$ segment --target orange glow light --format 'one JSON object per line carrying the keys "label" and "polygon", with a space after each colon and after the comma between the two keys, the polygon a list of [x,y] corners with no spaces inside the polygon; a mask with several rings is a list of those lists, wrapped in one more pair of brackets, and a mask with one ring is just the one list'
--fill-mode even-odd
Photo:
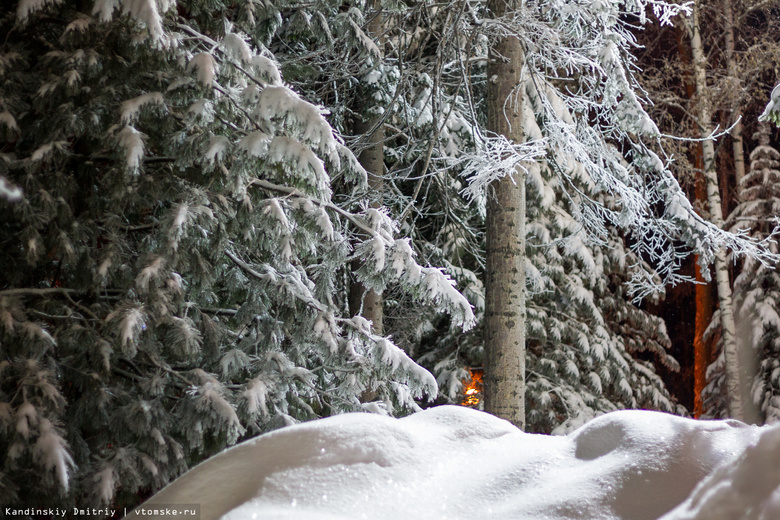
{"label": "orange glow light", "polygon": [[483,382],[483,371],[480,367],[476,369],[470,369],[470,380],[464,382],[464,398],[460,405],[472,407],[476,407],[480,404]]}

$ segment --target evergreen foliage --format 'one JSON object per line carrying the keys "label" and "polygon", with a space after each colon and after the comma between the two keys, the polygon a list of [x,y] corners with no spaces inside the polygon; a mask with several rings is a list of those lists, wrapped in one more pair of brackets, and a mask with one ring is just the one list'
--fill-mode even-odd
{"label": "evergreen foliage", "polygon": [[[350,411],[401,414],[416,410],[425,396],[457,401],[468,366],[482,361],[484,184],[524,163],[530,203],[527,254],[529,298],[529,427],[535,431],[566,430],[595,414],[627,406],[681,412],[645,359],[652,357],[674,368],[663,323],[631,303],[624,283],[633,279],[641,289],[680,279],[671,239],[707,252],[725,243],[760,254],[753,244],[719,232],[695,215],[663,163],[647,143],[659,135],[637,95],[630,54],[633,41],[623,8],[642,18],[650,5],[665,19],[677,9],[660,3],[542,2],[510,19],[490,20],[480,3],[385,5],[385,32],[375,41],[363,31],[367,23],[362,3],[194,0],[22,1],[0,20],[5,39],[0,48],[0,454],[0,503],[131,505],[195,463],[244,437],[299,421]],[[528,47],[529,73],[518,98],[528,106],[528,143],[508,143],[484,133],[485,61],[491,38],[503,30],[520,36]],[[371,194],[357,156],[366,143],[352,129],[377,117],[386,130],[384,192]],[[366,319],[349,315],[347,295],[354,280],[384,295],[386,336],[376,335]],[[657,260],[662,277],[641,259]],[[563,81],[561,71],[580,81]]]}
{"label": "evergreen foliage", "polygon": [[365,171],[324,116],[328,113],[285,84],[271,44],[280,39],[294,46],[298,24],[340,23],[352,39],[360,37],[358,12],[339,13],[334,5],[324,14],[272,4],[145,0],[41,3],[23,0],[16,11],[2,17],[2,142],[0,218],[3,246],[0,289],[0,453],[0,503],[70,506],[127,505],[160,487],[192,464],[243,437],[283,425],[346,411],[402,413],[418,409],[415,399],[437,395],[436,380],[387,338],[373,334],[369,321],[347,315],[345,299],[349,259],[360,258],[364,266],[354,276],[379,292],[391,283],[433,309],[451,311],[453,320],[467,328],[475,322],[471,307],[441,270],[420,265],[386,209],[368,206]]}
{"label": "evergreen foliage", "polygon": [[[650,357],[675,369],[678,364],[664,351],[670,344],[663,322],[631,304],[624,282],[643,279],[645,272],[655,286],[663,285],[636,253],[632,253],[614,226],[601,220],[631,213],[621,199],[604,195],[615,190],[592,179],[597,175],[605,181],[617,170],[627,182],[633,172],[609,141],[628,139],[635,144],[630,153],[635,159],[647,154],[644,166],[652,170],[661,164],[638,136],[650,125],[636,96],[630,97],[632,109],[597,102],[604,92],[618,93],[633,88],[629,66],[623,75],[602,77],[603,45],[615,52],[610,66],[620,67],[623,59],[629,61],[630,40],[624,28],[604,13],[594,14],[590,5],[578,5],[578,15],[558,11],[564,7],[545,3],[514,15],[523,19],[489,20],[480,9],[470,10],[467,17],[441,9],[429,18],[436,60],[449,65],[426,74],[425,110],[419,111],[419,98],[407,97],[410,105],[392,124],[403,129],[401,116],[412,113],[410,134],[423,124],[439,142],[407,140],[404,156],[391,150],[393,170],[402,171],[419,156],[430,157],[435,170],[419,180],[426,198],[414,203],[412,226],[415,247],[449,269],[473,304],[481,323],[485,294],[481,282],[485,191],[481,189],[498,175],[513,170],[519,162],[535,160],[526,175],[529,204],[526,261],[528,277],[528,428],[536,432],[571,428],[591,416],[611,409],[637,406],[681,412],[648,362],[636,359],[645,348],[651,351]],[[530,27],[552,38],[527,44],[531,64],[524,94],[528,117],[525,127],[530,142],[513,146],[485,135],[483,129],[486,44],[497,30],[517,31],[520,38],[531,38],[521,29]],[[468,377],[468,367],[482,364],[481,329],[466,335],[446,330],[448,320],[435,321],[424,315],[417,317],[415,331],[433,328],[418,345],[413,342],[406,348],[420,354],[419,360],[436,374],[445,401],[460,402],[463,379]],[[556,78],[551,61],[564,61],[563,52],[576,53],[568,67],[581,67],[582,86]],[[602,117],[612,125],[602,136],[597,134],[604,126],[588,127],[581,106],[603,108]],[[659,189],[659,198],[681,199],[675,183]],[[461,30],[448,32],[442,19],[455,19]],[[578,16],[599,21],[593,27],[573,22]],[[565,52],[553,44],[561,37],[568,42]],[[640,254],[646,254],[650,243],[641,238]],[[586,226],[601,233],[595,241]],[[666,273],[676,280],[672,261]],[[646,172],[649,191],[654,173]],[[686,218],[684,210],[670,220]],[[640,220],[645,206],[634,211]],[[631,229],[634,223],[617,220]],[[398,164],[397,157],[413,159]],[[407,152],[414,145],[419,153]],[[416,194],[419,189],[400,191]],[[604,38],[605,31],[615,38]]]}
{"label": "evergreen foliage", "polygon": [[[593,241],[574,215],[578,207],[565,195],[563,185],[548,161],[540,161],[530,167],[526,180],[528,194],[526,264],[528,294],[527,307],[527,424],[530,432],[567,432],[600,413],[625,408],[645,408],[685,414],[685,410],[676,403],[647,359],[652,359],[676,371],[680,366],[666,351],[671,345],[663,321],[632,304],[627,285],[632,267],[641,261],[624,244],[624,239],[612,226],[604,242]],[[444,398],[450,402],[461,402],[461,382],[468,374],[467,367],[479,365],[483,356],[479,330],[464,335],[455,331],[423,342],[420,361],[436,374]],[[464,284],[465,293],[473,299],[479,319],[484,308],[481,283]],[[600,197],[580,179],[576,188],[585,196]],[[543,131],[533,119],[526,125],[531,133],[538,135]],[[534,99],[536,89],[528,82],[529,99]],[[615,204],[602,195],[602,204]],[[465,278],[465,270],[454,270]]]}

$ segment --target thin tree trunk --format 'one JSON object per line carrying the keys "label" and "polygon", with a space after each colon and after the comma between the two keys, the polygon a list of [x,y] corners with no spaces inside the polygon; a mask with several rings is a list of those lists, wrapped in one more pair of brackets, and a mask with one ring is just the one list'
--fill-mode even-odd
{"label": "thin tree trunk", "polygon": [[[737,199],[741,190],[741,182],[745,175],[745,165],[743,135],[743,126],[741,120],[742,113],[740,108],[741,96],[736,96],[732,107],[731,116],[732,120],[736,122],[731,134],[732,138],[732,146],[736,181]],[[725,37],[727,64],[727,73],[737,87],[740,85],[735,54],[734,22],[733,13],[733,6],[731,0],[723,0],[723,9],[726,25]]]}
{"label": "thin tree trunk", "polygon": [[[744,418],[740,377],[740,365],[736,342],[736,329],[732,306],[732,293],[729,277],[727,251],[722,249],[715,254],[715,270],[724,350],[729,410],[730,416],[740,420]],[[706,69],[707,65],[700,34],[699,17],[700,0],[696,0],[692,18],[687,21],[692,51],[694,76],[697,98],[697,118],[701,136],[709,136],[712,130],[711,112],[706,80]],[[724,225],[724,221],[715,162],[714,142],[705,139],[702,143],[703,159],[703,170],[707,183],[707,194],[711,221],[721,229]]]}
{"label": "thin tree trunk", "polygon": [[705,281],[698,264],[698,255],[696,255],[695,276],[697,284],[695,288],[696,311],[695,318],[694,353],[694,417],[699,418],[705,412],[702,394],[706,384],[706,371],[712,360],[712,345],[710,341],[704,341],[704,333],[712,320],[713,310],[713,302],[712,285]]}
{"label": "thin tree trunk", "polygon": [[[384,187],[383,177],[384,171],[384,127],[380,125],[374,132],[367,136],[366,147],[359,155],[359,161],[368,174],[368,184],[370,189],[371,207],[378,208],[381,204],[381,197]],[[383,319],[383,296],[372,290],[367,290],[365,286],[356,280],[350,287],[349,302],[350,315],[359,314],[373,323],[373,331],[381,336],[384,332]],[[383,17],[379,3],[375,1],[368,8],[369,17],[368,35],[374,37],[381,35]],[[356,120],[354,127],[355,135],[368,134],[372,130],[380,116],[376,116],[367,120]],[[355,108],[357,113],[366,113],[372,104],[371,96],[367,94],[363,100],[363,105]],[[353,269],[359,269],[360,262],[353,262]]]}
{"label": "thin tree trunk", "polygon": [[[485,369],[484,376],[485,410],[512,423],[522,429],[525,425],[525,275],[524,263],[525,243],[525,176],[519,172],[511,178],[507,176],[489,185],[486,225],[486,289],[485,340]],[[503,135],[516,142],[523,142],[523,95],[516,95],[515,88],[523,92],[521,72],[524,62],[524,54],[517,38],[509,37],[497,40],[490,52],[487,68],[488,85],[487,102],[488,130]],[[521,6],[519,0],[489,0],[488,5],[492,17],[499,18]]]}

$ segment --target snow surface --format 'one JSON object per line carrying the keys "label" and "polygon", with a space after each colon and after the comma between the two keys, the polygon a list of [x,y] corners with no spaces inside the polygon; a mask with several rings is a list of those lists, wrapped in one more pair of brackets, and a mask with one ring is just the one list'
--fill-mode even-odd
{"label": "snow surface", "polygon": [[539,520],[596,519],[650,520],[663,516],[663,520],[767,520],[780,518],[780,427],[751,427],[737,421],[698,421],[650,411],[618,411],[598,417],[566,436],[530,435],[489,414],[464,407],[442,406],[399,419],[370,414],[348,414],[292,426],[249,440],[202,463],[151,498],[144,506],[179,504],[201,504],[201,519],[250,520],[298,519],[302,520],[403,519],[527,519]]}

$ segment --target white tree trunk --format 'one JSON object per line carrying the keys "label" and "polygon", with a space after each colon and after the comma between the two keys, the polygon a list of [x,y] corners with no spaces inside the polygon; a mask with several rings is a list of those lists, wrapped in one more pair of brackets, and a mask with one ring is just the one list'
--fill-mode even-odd
{"label": "white tree trunk", "polygon": [[[485,368],[484,376],[485,410],[514,424],[522,429],[525,425],[525,277],[524,261],[525,247],[525,177],[519,172],[513,178],[505,177],[494,182],[488,187],[486,253]],[[520,88],[524,56],[519,41],[514,37],[499,39],[490,51],[487,69],[488,82],[487,101],[488,130],[503,135],[516,142],[523,142],[522,95],[517,102],[507,101],[516,88]],[[488,5],[492,17],[497,18],[519,7],[520,2],[515,0],[489,0]]]}
{"label": "white tree trunk", "polygon": [[[736,330],[732,304],[732,292],[729,278],[727,250],[719,250],[715,256],[715,270],[721,321],[722,336],[726,368],[728,399],[730,416],[741,421],[744,417],[740,376],[740,364],[736,341]],[[691,42],[696,93],[698,126],[702,137],[710,135],[712,131],[712,117],[706,78],[707,65],[700,34],[699,15],[700,0],[694,3],[693,16],[686,22]],[[703,154],[703,169],[707,184],[707,194],[711,222],[722,229],[724,221],[715,162],[715,148],[712,140],[706,140],[702,142]]]}

